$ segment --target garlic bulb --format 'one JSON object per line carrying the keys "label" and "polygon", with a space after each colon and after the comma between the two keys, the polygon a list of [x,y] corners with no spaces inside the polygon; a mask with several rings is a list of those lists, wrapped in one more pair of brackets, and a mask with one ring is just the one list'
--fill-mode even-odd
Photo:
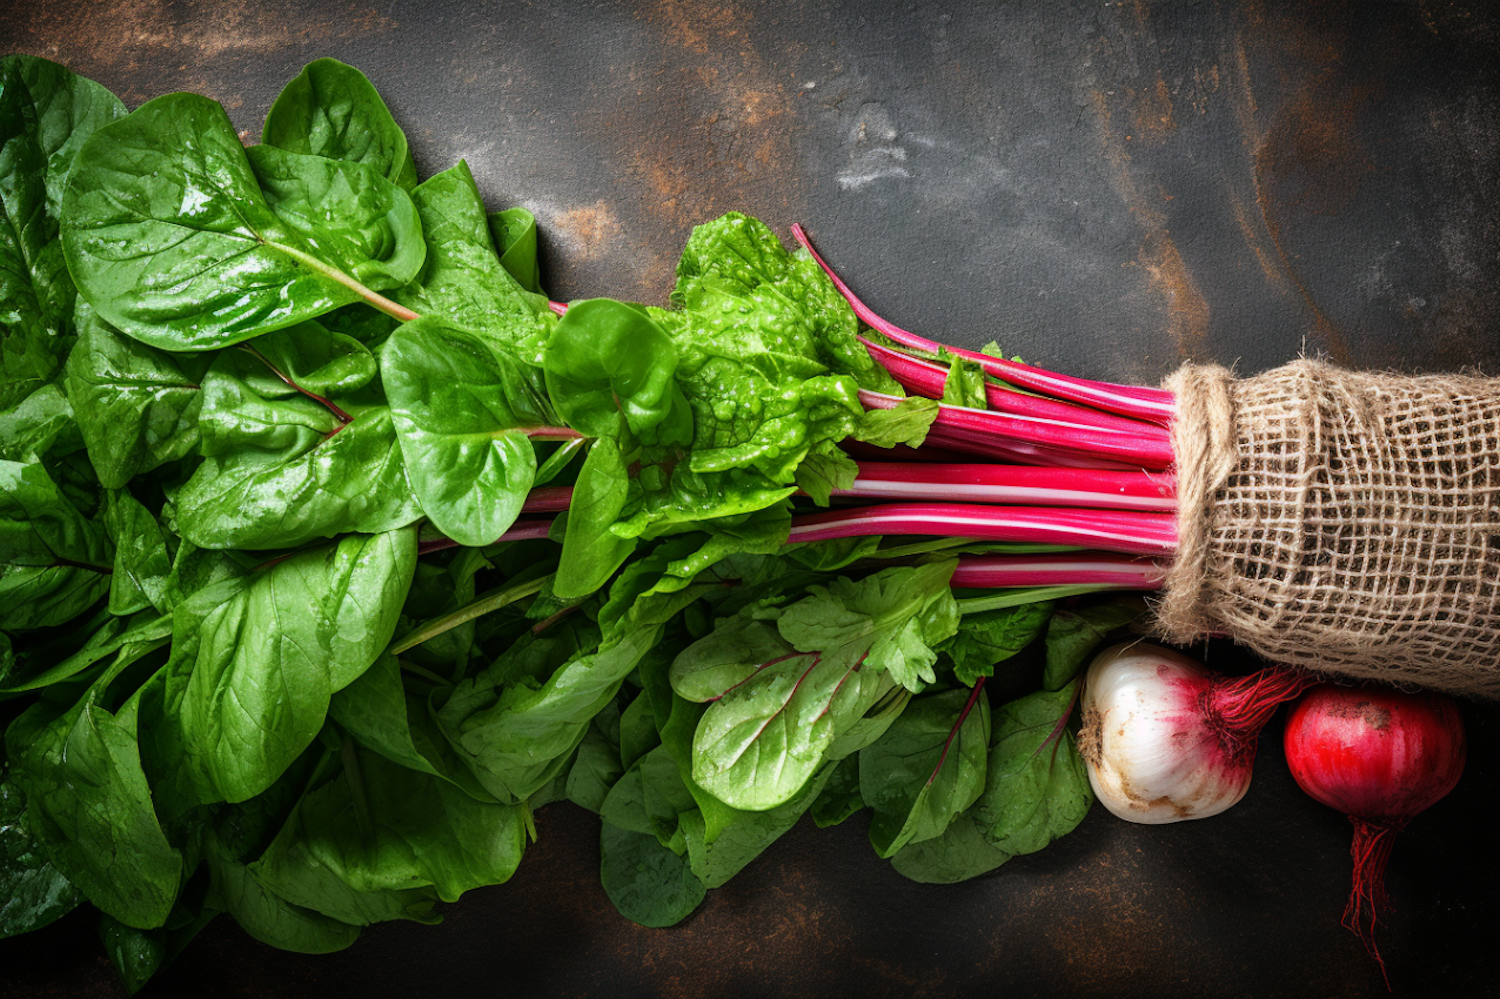
{"label": "garlic bulb", "polygon": [[1210,816],[1228,809],[1242,798],[1250,785],[1257,735],[1280,702],[1295,696],[1316,680],[1306,673],[1273,667],[1247,677],[1225,679],[1181,653],[1143,643],[1124,643],[1105,650],[1089,665],[1082,698],[1083,724],[1078,743],[1095,793],[1108,810],[1127,821],[1156,824]]}

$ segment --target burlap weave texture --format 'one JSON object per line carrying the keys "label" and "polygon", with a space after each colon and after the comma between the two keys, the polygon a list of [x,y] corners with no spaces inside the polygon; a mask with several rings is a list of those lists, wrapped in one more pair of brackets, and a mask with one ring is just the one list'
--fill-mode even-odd
{"label": "burlap weave texture", "polygon": [[1500,696],[1500,381],[1468,376],[1404,376],[1346,371],[1317,361],[1303,360],[1239,381],[1222,368],[1187,365],[1171,379],[1180,409],[1172,429],[1178,464],[1179,552],[1156,612],[1164,635],[1181,643],[1225,633],[1270,660],[1353,677],[1416,684],[1471,696]]}

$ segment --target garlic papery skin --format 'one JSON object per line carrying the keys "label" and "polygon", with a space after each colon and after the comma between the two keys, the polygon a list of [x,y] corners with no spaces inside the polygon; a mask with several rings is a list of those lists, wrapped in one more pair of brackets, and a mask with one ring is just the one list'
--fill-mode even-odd
{"label": "garlic papery skin", "polygon": [[1126,643],[1108,648],[1094,659],[1087,672],[1082,700],[1083,722],[1078,744],[1097,798],[1116,816],[1136,823],[1161,824],[1216,815],[1238,802],[1249,788],[1255,744],[1228,744],[1206,715],[1212,674],[1198,662],[1178,652],[1143,643]]}

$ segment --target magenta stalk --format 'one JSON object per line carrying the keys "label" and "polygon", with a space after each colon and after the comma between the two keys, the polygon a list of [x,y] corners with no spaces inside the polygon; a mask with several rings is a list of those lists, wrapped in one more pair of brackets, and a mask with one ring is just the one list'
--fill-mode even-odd
{"label": "magenta stalk", "polygon": [[1009,505],[1092,508],[1170,512],[1176,509],[1175,482],[1171,474],[1134,471],[1071,469],[970,463],[878,462],[860,462],[857,476],[851,488],[831,490],[831,496],[843,498],[948,501]]}
{"label": "magenta stalk", "polygon": [[1171,555],[1177,544],[1175,515],[1139,511],[1059,509],[943,503],[917,503],[909,504],[880,504],[793,517],[788,542],[804,543],[870,535],[919,535],[1078,546],[1105,551],[1150,555]]}
{"label": "magenta stalk", "polygon": [[898,327],[882,318],[862,302],[832,270],[812,246],[800,224],[793,224],[793,235],[826,273],[860,319],[869,326],[895,342],[923,351],[934,352],[942,349],[980,364],[987,373],[1017,386],[1122,415],[1164,424],[1170,421],[1175,411],[1175,402],[1171,393],[1164,390],[1122,385],[1072,377],[970,351],[949,347]]}
{"label": "magenta stalk", "polygon": [[1023,556],[970,556],[961,558],[949,583],[957,588],[1003,588],[1070,585],[1090,585],[1115,589],[1154,590],[1162,587],[1167,568],[1164,563],[1150,559],[1094,552],[1088,553]]}

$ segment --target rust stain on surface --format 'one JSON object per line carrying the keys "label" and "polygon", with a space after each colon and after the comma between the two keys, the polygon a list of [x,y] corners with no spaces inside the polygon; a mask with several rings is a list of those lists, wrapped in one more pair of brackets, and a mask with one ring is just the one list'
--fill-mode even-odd
{"label": "rust stain on surface", "polygon": [[615,248],[610,245],[625,231],[607,203],[601,199],[589,206],[584,206],[565,211],[551,218],[549,235],[559,243],[571,257],[584,261],[609,255]]}
{"label": "rust stain on surface", "polygon": [[[1303,301],[1323,350],[1336,362],[1348,364],[1350,355],[1346,334],[1327,315],[1300,272],[1295,255],[1287,250],[1285,227],[1295,215],[1338,215],[1357,197],[1363,178],[1375,170],[1374,162],[1358,138],[1357,117],[1374,95],[1370,87],[1341,86],[1343,50],[1332,38],[1346,37],[1340,33],[1309,33],[1294,24],[1279,24],[1250,4],[1247,30],[1236,33],[1230,55],[1231,72],[1228,87],[1248,158],[1252,190],[1245,202],[1237,198],[1232,206],[1239,228],[1263,272],[1278,285],[1291,288]],[[1291,97],[1271,113],[1266,125],[1255,91],[1247,50],[1284,53],[1292,65],[1308,67],[1303,78],[1283,82]]]}
{"label": "rust stain on surface", "polygon": [[1121,134],[1114,122],[1108,95],[1096,89],[1091,96],[1102,139],[1104,159],[1111,165],[1111,181],[1131,214],[1145,229],[1136,260],[1129,265],[1141,267],[1157,293],[1164,297],[1167,313],[1167,331],[1179,355],[1185,359],[1198,359],[1205,353],[1210,313],[1208,305],[1171,236],[1164,207],[1165,195],[1155,197],[1146,195],[1136,182],[1131,169],[1131,156],[1126,147],[1134,133]]}

